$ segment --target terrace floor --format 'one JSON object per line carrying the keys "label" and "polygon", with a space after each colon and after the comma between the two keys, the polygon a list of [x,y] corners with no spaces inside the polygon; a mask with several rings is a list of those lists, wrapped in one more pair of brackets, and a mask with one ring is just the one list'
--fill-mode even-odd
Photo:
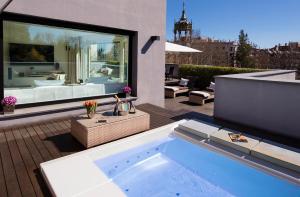
{"label": "terrace floor", "polygon": [[198,105],[192,104],[188,102],[189,98],[190,97],[184,96],[180,96],[173,99],[174,98],[166,98],[165,101],[165,108],[171,110],[175,111],[182,110],[186,110],[196,112],[210,116],[213,116],[214,106],[214,102],[209,102],[202,106]]}
{"label": "terrace floor", "polygon": [[[70,134],[70,118],[51,120],[45,122],[24,125],[13,128],[0,129],[0,197],[11,196],[50,196],[50,193],[40,173],[39,166],[40,163],[64,156],[80,151],[85,150],[83,146],[76,141]],[[190,119],[200,119],[204,121],[210,122],[214,121],[211,115],[213,107],[213,102],[202,107],[186,105],[184,96],[171,100],[166,100],[166,108],[162,108],[148,104],[141,105],[136,108],[150,113],[151,129],[159,127],[185,118]],[[297,146],[297,143],[290,139],[282,142]],[[180,103],[176,108],[176,102]]]}

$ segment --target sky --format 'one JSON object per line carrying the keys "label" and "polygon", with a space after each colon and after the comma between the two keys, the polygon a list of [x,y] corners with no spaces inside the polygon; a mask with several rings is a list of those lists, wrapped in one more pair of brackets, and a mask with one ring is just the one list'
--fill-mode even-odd
{"label": "sky", "polygon": [[[207,36],[215,39],[226,40],[237,40],[239,32],[242,28],[247,33],[251,42],[252,42],[261,48],[270,48],[278,44],[283,44],[290,41],[296,41],[300,42],[300,0],[185,0],[187,17],[193,22],[193,30],[200,30],[202,36]],[[181,15],[183,0],[167,0],[167,40],[173,40],[174,19],[178,20]]]}

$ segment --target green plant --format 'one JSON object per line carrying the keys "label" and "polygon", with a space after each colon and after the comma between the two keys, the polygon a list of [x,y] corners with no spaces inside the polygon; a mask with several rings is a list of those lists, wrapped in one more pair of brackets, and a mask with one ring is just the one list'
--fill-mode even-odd
{"label": "green plant", "polygon": [[236,59],[238,64],[242,67],[254,67],[254,60],[251,56],[251,52],[253,47],[250,43],[248,36],[248,34],[243,31],[245,30],[241,30],[239,36],[239,40],[238,47],[236,55]]}
{"label": "green plant", "polygon": [[244,68],[227,67],[213,66],[193,65],[180,65],[179,68],[179,76],[183,78],[188,78],[190,81],[190,85],[194,88],[198,88],[203,89],[209,86],[210,82],[214,81],[214,77],[218,75],[224,75],[233,74],[246,73],[264,71],[260,69]]}

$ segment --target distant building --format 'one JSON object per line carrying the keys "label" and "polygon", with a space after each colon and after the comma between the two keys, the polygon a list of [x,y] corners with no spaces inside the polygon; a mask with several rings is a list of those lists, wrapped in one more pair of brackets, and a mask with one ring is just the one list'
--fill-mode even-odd
{"label": "distant building", "polygon": [[253,56],[256,62],[256,66],[257,68],[278,69],[300,69],[300,43],[298,42],[290,42],[283,45],[276,45],[275,47],[268,49],[254,49],[253,52]]}
{"label": "distant building", "polygon": [[180,17],[179,21],[175,22],[174,27],[174,42],[182,42],[186,44],[187,45],[191,42],[192,36],[192,22],[189,22],[187,16],[186,17],[185,5],[183,1],[183,8],[181,18]]}
{"label": "distant building", "polygon": [[179,44],[191,47],[202,51],[202,53],[186,54],[182,54],[166,53],[166,63],[187,64],[209,65],[222,66],[235,66],[235,57],[237,49],[237,45],[234,41],[229,41],[213,40],[215,39],[201,37],[200,35],[193,35],[193,29],[192,22],[189,21],[187,15],[186,16],[185,4],[183,4],[182,14],[179,20],[174,22],[174,38],[173,43]]}

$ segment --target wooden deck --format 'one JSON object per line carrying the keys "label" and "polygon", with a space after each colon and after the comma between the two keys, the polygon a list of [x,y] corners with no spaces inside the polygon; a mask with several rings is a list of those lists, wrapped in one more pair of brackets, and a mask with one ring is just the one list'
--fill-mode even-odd
{"label": "wooden deck", "polygon": [[[38,124],[18,126],[17,128],[0,129],[0,153],[1,157],[0,162],[0,197],[11,196],[26,196],[30,197],[35,196],[50,196],[49,191],[40,173],[39,168],[40,163],[64,156],[80,151],[85,150],[83,146],[76,141],[70,134],[70,119],[62,119],[45,122],[42,122]],[[182,115],[184,115],[185,111],[175,112],[147,104],[137,107],[151,115],[151,129],[159,127],[170,123],[182,118]]]}
{"label": "wooden deck", "polygon": [[[0,197],[13,196],[26,196],[30,197],[35,196],[50,196],[50,193],[40,173],[39,166],[40,163],[74,153],[80,151],[85,150],[83,146],[76,141],[70,134],[70,119],[66,118],[67,119],[62,119],[45,122],[41,122],[37,124],[29,124],[20,126],[13,128],[0,129]],[[149,113],[151,122],[151,129],[165,125],[184,118],[191,118],[204,120],[209,122],[214,121],[212,117],[204,114],[183,109],[173,110],[169,110],[148,104],[138,106],[139,109]]]}

